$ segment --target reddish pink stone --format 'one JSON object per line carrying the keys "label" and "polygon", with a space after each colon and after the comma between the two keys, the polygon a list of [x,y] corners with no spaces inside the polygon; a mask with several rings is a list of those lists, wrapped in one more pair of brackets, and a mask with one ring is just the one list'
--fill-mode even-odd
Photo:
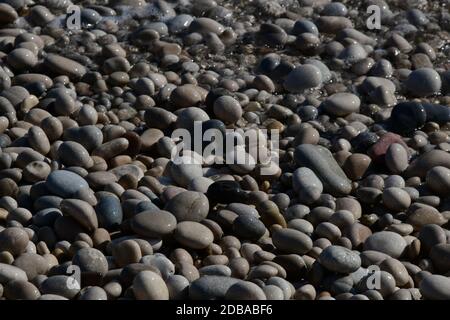
{"label": "reddish pink stone", "polygon": [[381,137],[368,151],[369,156],[371,157],[374,162],[381,163],[379,164],[384,163],[384,157],[390,145],[394,143],[398,143],[404,146],[407,151],[409,149],[408,148],[404,141],[403,141],[401,136],[394,133],[388,132]]}

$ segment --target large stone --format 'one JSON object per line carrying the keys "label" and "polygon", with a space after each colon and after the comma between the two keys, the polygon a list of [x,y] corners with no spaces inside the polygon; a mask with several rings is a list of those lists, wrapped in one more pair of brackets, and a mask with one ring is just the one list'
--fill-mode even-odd
{"label": "large stone", "polygon": [[147,270],[145,271],[141,271],[135,278],[133,282],[133,291],[138,301],[139,300],[169,300],[169,292],[167,287],[164,281],[157,273]]}
{"label": "large stone", "polygon": [[22,280],[27,281],[27,276],[25,272],[19,268],[18,267],[2,263],[0,263],[0,284],[5,284],[9,282],[10,281],[18,280]]}
{"label": "large stone", "polygon": [[301,203],[310,204],[318,200],[323,192],[323,184],[312,170],[306,167],[302,167],[294,171],[292,175],[292,180],[293,188],[298,194],[298,199]]}
{"label": "large stone", "polygon": [[88,184],[82,177],[77,174],[70,171],[64,170],[56,170],[51,173],[48,177],[46,183],[47,188],[53,193],[64,198],[68,198],[73,196],[80,190],[89,188]]}
{"label": "large stone", "polygon": [[323,250],[318,259],[321,264],[327,269],[334,272],[347,274],[356,271],[361,265],[361,260],[358,253],[356,253],[344,247],[331,245],[333,246],[329,246]]}
{"label": "large stone", "polygon": [[340,196],[349,194],[352,189],[351,183],[341,168],[338,164],[329,150],[321,146],[308,144],[297,146],[294,153],[295,161],[298,166],[307,167],[313,171],[322,182],[325,191],[335,196]]}
{"label": "large stone", "polygon": [[86,68],[82,65],[75,61],[55,54],[48,54],[44,60],[44,65],[52,71],[60,75],[65,75],[71,78],[81,78],[86,72]]}
{"label": "large stone", "polygon": [[310,251],[313,246],[311,238],[307,235],[297,230],[288,228],[283,228],[274,232],[272,237],[273,243],[277,248],[285,252],[289,253],[304,254]]}
{"label": "large stone", "polygon": [[382,231],[374,234],[367,238],[364,244],[364,251],[368,250],[372,250],[381,252],[389,255],[394,258],[400,257],[406,248],[407,244],[404,238],[398,234],[390,231]]}
{"label": "large stone", "polygon": [[345,116],[354,112],[358,112],[360,107],[360,101],[359,97],[351,93],[342,92],[336,93],[330,96],[322,105],[323,109],[330,115],[340,117]]}
{"label": "large stone", "polygon": [[156,238],[162,237],[170,234],[176,229],[177,220],[174,215],[167,211],[161,210],[148,210],[139,213],[133,217],[131,223],[131,227],[133,231],[140,235],[145,237]]}

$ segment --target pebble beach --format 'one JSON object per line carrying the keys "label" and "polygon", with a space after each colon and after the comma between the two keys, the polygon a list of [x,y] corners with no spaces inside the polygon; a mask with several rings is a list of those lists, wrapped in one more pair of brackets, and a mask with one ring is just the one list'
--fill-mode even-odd
{"label": "pebble beach", "polygon": [[93,0],[0,0],[0,300],[450,300],[450,0]]}

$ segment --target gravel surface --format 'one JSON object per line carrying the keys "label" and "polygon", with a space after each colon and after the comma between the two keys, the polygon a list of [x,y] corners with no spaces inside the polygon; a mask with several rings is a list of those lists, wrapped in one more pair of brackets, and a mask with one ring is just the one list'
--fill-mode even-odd
{"label": "gravel surface", "polygon": [[[393,300],[450,299],[450,0],[339,0],[251,0],[86,0],[0,0],[0,300],[135,300],[221,299],[236,300]],[[380,29],[369,29],[367,7],[374,4],[381,10]]]}

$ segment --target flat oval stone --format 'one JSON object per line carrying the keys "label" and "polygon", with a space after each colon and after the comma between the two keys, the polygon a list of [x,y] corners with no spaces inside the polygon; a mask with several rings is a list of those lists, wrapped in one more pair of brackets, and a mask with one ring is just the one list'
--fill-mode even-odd
{"label": "flat oval stone", "polygon": [[230,96],[221,96],[214,101],[213,109],[215,114],[218,118],[226,123],[234,123],[239,120],[242,116],[242,108],[240,104],[237,100]]}
{"label": "flat oval stone", "polygon": [[343,92],[341,93],[336,93],[327,98],[323,103],[323,108],[325,112],[331,115],[341,117],[355,112],[359,112],[360,104],[361,103],[359,97],[355,95],[350,93]]}
{"label": "flat oval stone", "polygon": [[345,197],[341,198],[337,198],[336,201],[336,211],[342,210],[346,210],[351,212],[356,220],[360,218],[362,213],[362,210],[361,205],[357,199],[350,197]]}
{"label": "flat oval stone", "polygon": [[384,205],[390,210],[397,212],[406,210],[411,204],[411,198],[409,194],[401,188],[395,187],[386,188],[383,192],[382,198]]}
{"label": "flat oval stone", "polygon": [[64,141],[59,147],[57,153],[58,157],[62,163],[68,166],[80,166],[84,168],[88,168],[92,167],[94,163],[87,150],[80,144],[76,142],[72,141]]}
{"label": "flat oval stone", "polygon": [[164,133],[160,130],[155,128],[150,128],[145,131],[140,135],[141,147],[143,151],[149,151],[163,136],[164,138]]}
{"label": "flat oval stone", "polygon": [[[19,86],[13,86],[9,88],[2,91],[0,95],[8,99],[10,102],[14,107],[18,107],[24,100],[30,96],[30,94],[26,88]],[[26,116],[24,119],[28,120]]]}
{"label": "flat oval stone", "polygon": [[142,271],[137,275],[133,281],[133,291],[135,296],[137,300],[169,300],[169,292],[167,287],[164,281],[157,273],[147,270],[146,271]]}
{"label": "flat oval stone", "polygon": [[296,68],[289,73],[286,78],[283,85],[286,90],[293,93],[300,93],[307,89],[312,88],[319,86],[322,82],[322,74],[318,68],[310,64],[306,64]]}
{"label": "flat oval stone", "polygon": [[12,265],[4,264],[5,263],[0,263],[0,284],[5,284],[9,282],[10,281],[14,281],[18,280],[27,281],[27,276],[25,272],[19,268]]}
{"label": "flat oval stone", "polygon": [[164,280],[166,280],[172,275],[174,275],[175,271],[175,266],[164,254],[160,253],[156,253],[152,255],[147,255],[143,257],[142,258],[140,262],[146,265],[150,265],[153,266],[159,270]]}
{"label": "flat oval stone", "polygon": [[210,33],[211,32],[216,34],[219,35],[224,31],[224,26],[212,19],[204,17],[194,19],[190,24],[189,29],[190,32],[196,32],[204,34]]}
{"label": "flat oval stone", "polygon": [[126,239],[114,245],[112,251],[112,256],[113,254],[115,264],[120,267],[124,267],[130,264],[139,262],[142,257],[142,250],[137,241],[130,239]]}
{"label": "flat oval stone", "polygon": [[365,175],[372,161],[370,157],[364,154],[360,153],[354,153],[347,157],[343,165],[343,169],[347,176],[349,178],[354,181],[362,179]]}
{"label": "flat oval stone", "polygon": [[72,299],[77,295],[80,290],[80,285],[75,278],[70,277],[65,275],[56,275],[48,278],[40,285],[40,290],[43,295],[48,294],[56,295],[64,297],[68,299]]}
{"label": "flat oval stone", "polygon": [[170,171],[171,175],[175,181],[178,185],[183,187],[187,187],[192,180],[199,177],[202,177],[203,175],[201,164],[195,162],[195,160],[190,163],[182,163],[178,164],[172,163],[170,166]]}
{"label": "flat oval stone", "polygon": [[232,272],[230,268],[227,266],[218,264],[216,265],[208,265],[203,267],[199,269],[199,272],[201,276],[206,275],[228,276],[231,276]]}
{"label": "flat oval stone", "polygon": [[386,152],[385,157],[385,162],[387,166],[392,173],[397,174],[402,173],[408,167],[409,161],[408,162],[409,157],[407,151],[402,144],[396,143],[392,143],[389,147]]}
{"label": "flat oval stone", "polygon": [[214,236],[211,230],[205,226],[197,222],[189,221],[183,221],[178,224],[175,230],[174,237],[180,244],[189,248],[196,249],[203,249],[209,246],[214,241]]}
{"label": "flat oval stone", "polygon": [[98,156],[106,160],[111,158],[122,153],[123,152],[129,147],[129,141],[125,138],[116,138],[101,145],[94,149],[92,153],[93,156]]}
{"label": "flat oval stone", "polygon": [[95,209],[98,219],[99,226],[108,229],[119,226],[122,222],[123,218],[123,213],[120,201],[115,195],[106,195],[99,197],[97,204],[95,207]]}
{"label": "flat oval stone", "polygon": [[90,152],[101,145],[103,141],[103,134],[101,130],[97,127],[93,125],[86,125],[88,126],[75,127],[69,128],[64,131],[64,139],[74,141],[84,146],[86,150]]}
{"label": "flat oval stone", "polygon": [[7,62],[14,68],[21,70],[28,70],[34,67],[37,63],[37,59],[35,55],[29,50],[25,48],[17,48],[10,52],[7,57]]}
{"label": "flat oval stone", "polygon": [[427,205],[423,205],[416,209],[411,211],[408,216],[406,222],[411,225],[417,230],[419,230],[424,226],[430,224],[442,225],[446,223],[447,219],[435,208]]}
{"label": "flat oval stone", "polygon": [[66,199],[61,202],[61,211],[66,215],[70,216],[76,220],[79,224],[91,232],[98,228],[98,220],[95,211],[92,206],[88,203],[82,200],[76,199]]}
{"label": "flat oval stone", "polygon": [[28,134],[28,142],[33,149],[44,155],[46,155],[50,150],[50,143],[45,133],[40,127],[34,126],[29,129]]}
{"label": "flat oval stone", "polygon": [[307,167],[313,171],[321,181],[323,184],[325,191],[335,196],[340,196],[349,194],[352,188],[350,181],[336,161],[329,150],[321,146],[315,145],[306,144],[296,147],[294,154],[295,162],[300,166]]}
{"label": "flat oval stone", "polygon": [[233,222],[232,227],[233,231],[238,237],[240,239],[258,240],[260,238],[265,234],[266,230],[265,225],[261,222],[257,216],[250,214],[240,214]]}
{"label": "flat oval stone", "polygon": [[352,44],[346,47],[339,53],[338,58],[343,60],[347,63],[349,64],[353,64],[366,58],[367,58],[367,53],[365,49],[362,45],[358,44]]}
{"label": "flat oval stone", "polygon": [[391,258],[388,258],[383,261],[380,265],[380,269],[389,273],[393,276],[396,282],[397,286],[402,287],[407,284],[409,280],[409,276],[408,272],[406,268],[399,260]]}
{"label": "flat oval stone", "polygon": [[405,249],[407,244],[404,238],[398,234],[390,231],[380,231],[369,236],[364,243],[364,251],[368,250],[372,250],[381,252],[389,255],[394,258],[400,257],[403,253]]}
{"label": "flat oval stone", "polygon": [[106,171],[94,171],[96,172],[92,172],[88,173],[88,175],[84,177],[86,182],[88,183],[91,188],[96,189],[104,188],[106,186],[114,183],[118,180],[116,174],[115,176],[112,172]]}
{"label": "flat oval stone", "polygon": [[268,200],[266,201],[262,201],[258,203],[256,208],[258,211],[261,217],[261,221],[268,227],[269,227],[274,224],[277,224],[283,227],[286,227],[286,221],[282,214],[281,214],[279,209],[276,203],[272,201]]}
{"label": "flat oval stone", "polygon": [[195,126],[196,121],[197,122],[204,122],[210,120],[209,116],[203,109],[196,107],[188,107],[181,109],[181,111],[176,115],[178,116],[175,124],[177,128],[181,128],[189,130],[191,133]]}
{"label": "flat oval stone", "polygon": [[302,167],[295,170],[292,175],[292,180],[293,188],[298,194],[298,200],[302,203],[309,204],[313,203],[319,199],[323,191],[323,184],[312,170],[306,167]]}
{"label": "flat oval stone", "polygon": [[167,211],[161,210],[147,210],[139,213],[132,218],[131,227],[133,231],[142,236],[152,238],[159,238],[171,234],[175,229],[177,224],[177,220],[174,215]]}
{"label": "flat oval stone", "polygon": [[104,254],[100,251],[94,248],[82,248],[76,252],[72,260],[72,263],[80,268],[82,275],[87,276],[103,277],[108,271],[108,263]]}
{"label": "flat oval stone", "polygon": [[314,231],[314,226],[308,221],[304,219],[293,219],[288,222],[288,227],[302,232],[308,235],[311,235]]}
{"label": "flat oval stone", "polygon": [[384,253],[378,251],[368,250],[366,251],[362,251],[360,257],[361,257],[362,265],[363,267],[367,267],[371,265],[378,265],[384,261],[384,260],[389,258],[390,256]]}
{"label": "flat oval stone", "polygon": [[304,144],[316,144],[318,143],[320,139],[320,135],[318,131],[315,128],[311,127],[305,127],[307,128],[302,128],[298,131],[294,141],[295,145]]}
{"label": "flat oval stone", "polygon": [[292,34],[297,35],[304,33],[309,33],[313,34],[317,36],[319,35],[319,32],[316,25],[311,21],[306,19],[300,19],[295,22],[295,23],[292,30]]}
{"label": "flat oval stone", "polygon": [[321,71],[322,77],[322,82],[327,83],[331,80],[332,76],[332,75],[329,69],[326,64],[325,65],[322,61],[315,59],[306,59],[304,62],[304,64],[310,64],[316,67]]}
{"label": "flat oval stone", "polygon": [[334,2],[336,3],[329,3],[323,7],[323,9],[321,12],[322,15],[329,16],[346,16],[348,12],[348,11],[347,7],[343,4],[339,2]]}
{"label": "flat oval stone", "polygon": [[50,69],[54,72],[61,75],[65,75],[71,78],[81,78],[86,72],[86,68],[82,65],[75,61],[56,54],[48,54],[44,60],[44,65]]}
{"label": "flat oval stone", "polygon": [[201,95],[195,86],[191,84],[185,84],[177,87],[171,92],[170,97],[171,102],[178,108],[185,108],[192,107],[199,103],[202,99]]}
{"label": "flat oval stone", "polygon": [[169,211],[176,217],[177,221],[194,221],[199,222],[206,218],[209,212],[209,202],[207,197],[203,194],[199,192],[191,191],[186,191],[178,194],[169,201],[165,207],[165,210]]}
{"label": "flat oval stone", "polygon": [[46,259],[42,256],[35,253],[23,253],[14,260],[13,265],[26,272],[28,280],[33,280],[37,275],[46,274],[49,268],[49,265]]}
{"label": "flat oval stone", "polygon": [[320,32],[329,33],[336,33],[342,30],[353,27],[353,24],[351,20],[345,17],[339,16],[321,16],[317,19],[316,23],[318,28]]}
{"label": "flat oval stone", "polygon": [[332,245],[327,247],[323,250],[319,256],[318,261],[327,269],[333,272],[349,274],[359,269],[361,265],[361,260],[358,254],[344,247]]}
{"label": "flat oval stone", "polygon": [[180,275],[172,275],[167,279],[166,283],[167,287],[168,287],[170,300],[177,300],[186,299],[188,295],[188,292],[190,284],[189,282],[184,276]]}
{"label": "flat oval stone", "polygon": [[53,82],[51,78],[50,78],[44,74],[32,73],[26,73],[24,74],[19,74],[14,77],[13,82],[16,85],[24,85],[34,83],[41,83],[48,89],[53,86]]}
{"label": "flat oval stone", "polygon": [[284,229],[277,230],[273,233],[272,238],[274,245],[279,249],[288,253],[294,253],[302,255],[308,252],[312,248],[313,244],[311,238],[305,234],[295,229],[283,228]]}
{"label": "flat oval stone", "polygon": [[5,287],[3,296],[10,300],[35,300],[39,298],[40,294],[39,290],[35,285],[30,282],[22,280],[16,280],[14,281],[10,281]]}
{"label": "flat oval stone", "polygon": [[239,215],[247,214],[257,216],[255,217],[259,217],[259,214],[257,210],[252,206],[242,203],[230,203],[226,208],[226,209],[234,212]]}
{"label": "flat oval stone", "polygon": [[24,252],[26,248],[29,241],[29,237],[27,233],[24,229],[17,227],[11,227],[0,231],[0,251],[7,251],[14,255],[18,255]]}
{"label": "flat oval stone", "polygon": [[47,177],[46,186],[53,194],[60,196],[64,198],[68,198],[73,196],[82,189],[90,188],[88,184],[82,177],[77,174],[70,171],[64,170],[55,170]]}

